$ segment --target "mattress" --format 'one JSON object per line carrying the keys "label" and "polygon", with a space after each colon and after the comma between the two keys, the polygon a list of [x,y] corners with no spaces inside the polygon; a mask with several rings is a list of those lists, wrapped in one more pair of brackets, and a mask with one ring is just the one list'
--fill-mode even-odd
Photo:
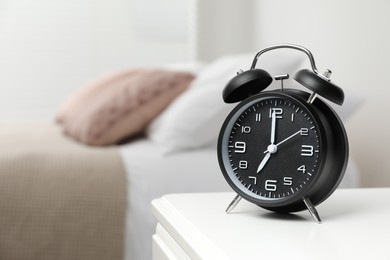
{"label": "mattress", "polygon": [[126,199],[125,173],[117,147],[101,148],[89,147],[75,142],[63,136],[60,129],[52,123],[24,123],[0,123],[0,132],[0,259],[80,259],[84,260],[91,259],[123,259],[123,253]]}

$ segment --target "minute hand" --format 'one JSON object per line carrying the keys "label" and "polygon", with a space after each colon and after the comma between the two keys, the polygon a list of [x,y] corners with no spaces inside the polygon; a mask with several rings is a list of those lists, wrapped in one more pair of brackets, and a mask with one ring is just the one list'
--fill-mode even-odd
{"label": "minute hand", "polygon": [[[301,133],[302,130],[300,130],[290,136],[281,141],[275,145],[273,146],[277,147],[283,143],[287,141],[300,133]],[[265,150],[264,153],[268,153],[269,152],[267,148],[266,152]]]}
{"label": "minute hand", "polygon": [[285,139],[276,144],[276,146],[278,146],[292,138],[297,135],[301,133],[302,130],[300,130],[298,131]]}
{"label": "minute hand", "polygon": [[270,140],[272,145],[273,145],[275,141],[276,121],[276,114],[275,109],[272,113],[271,131],[271,136]]}

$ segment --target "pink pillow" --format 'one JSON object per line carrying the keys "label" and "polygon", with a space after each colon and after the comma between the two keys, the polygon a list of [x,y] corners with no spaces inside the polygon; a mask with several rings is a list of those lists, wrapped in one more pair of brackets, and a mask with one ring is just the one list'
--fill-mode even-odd
{"label": "pink pillow", "polygon": [[192,74],[184,72],[150,69],[126,70],[116,74],[112,74],[93,83],[79,90],[70,97],[61,105],[56,117],[56,121],[61,124],[65,133],[78,141],[91,145],[108,145],[117,143],[124,139],[135,135],[143,131],[149,123],[167,107],[173,99],[186,89],[194,78]]}

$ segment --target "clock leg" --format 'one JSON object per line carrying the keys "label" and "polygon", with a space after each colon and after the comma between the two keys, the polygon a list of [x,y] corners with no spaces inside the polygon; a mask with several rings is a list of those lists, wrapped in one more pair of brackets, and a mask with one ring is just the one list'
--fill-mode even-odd
{"label": "clock leg", "polygon": [[226,208],[226,213],[229,214],[236,206],[240,201],[243,198],[239,195],[236,195],[229,205],[227,209]]}
{"label": "clock leg", "polygon": [[309,198],[304,198],[303,201],[305,204],[308,210],[317,223],[319,224],[321,223],[321,219],[317,211],[314,206],[311,202]]}

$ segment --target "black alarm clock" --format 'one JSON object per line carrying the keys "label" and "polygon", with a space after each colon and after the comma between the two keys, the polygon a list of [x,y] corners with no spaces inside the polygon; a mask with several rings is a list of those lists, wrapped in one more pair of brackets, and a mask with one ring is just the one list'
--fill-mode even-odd
{"label": "black alarm clock", "polygon": [[[342,179],[348,162],[348,141],[346,132],[342,122],[334,110],[318,96],[342,106],[344,99],[344,94],[342,89],[330,82],[330,69],[323,74],[318,73],[313,56],[309,50],[301,46],[289,44],[280,44],[264,49],[257,53],[249,70],[245,71],[240,70],[235,77],[230,80],[223,91],[223,98],[226,103],[240,102],[227,117],[221,129],[218,140],[218,159],[221,170],[226,180],[237,194],[227,209],[228,213],[235,207],[241,198],[245,199],[265,209],[282,213],[296,212],[307,209],[319,224],[322,220],[314,207],[329,197],[338,186]],[[271,84],[273,77],[264,70],[255,68],[258,59],[262,53],[281,48],[289,48],[304,52],[309,58],[311,65],[311,70],[305,69],[299,71],[294,75],[295,80],[311,91],[309,92],[283,87],[283,80],[288,79],[288,74],[274,75],[275,80],[281,80],[281,88],[273,91],[263,91]]]}

